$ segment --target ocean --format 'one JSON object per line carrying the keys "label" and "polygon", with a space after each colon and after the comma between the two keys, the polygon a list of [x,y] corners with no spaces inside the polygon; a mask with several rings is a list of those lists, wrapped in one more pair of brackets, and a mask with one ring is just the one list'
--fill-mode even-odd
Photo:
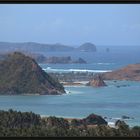
{"label": "ocean", "polygon": [[[35,95],[21,96],[0,96],[0,109],[7,110],[11,108],[15,110],[26,111],[30,111],[34,112],[43,116],[54,116],[72,118],[82,118],[87,117],[89,114],[94,113],[106,117],[106,120],[110,123],[114,123],[118,119],[122,119],[122,116],[127,116],[131,118],[123,120],[132,127],[133,126],[140,125],[140,82],[130,81],[116,81],[118,82],[110,81],[105,81],[108,86],[106,87],[97,88],[84,86],[65,86],[65,90],[67,91],[67,94],[61,95],[43,95],[39,96]],[[81,57],[87,61],[87,64],[38,64],[47,72],[72,72],[70,71],[79,72],[102,72],[111,71],[115,69],[118,69],[129,64],[140,63],[140,58],[139,51],[135,51],[111,52],[98,52],[94,53],[90,52],[80,52],[76,53],[70,52],[69,53],[63,52],[60,53],[56,52],[48,53],[42,52],[47,56],[70,56],[74,59]],[[127,86],[120,86],[125,85]]]}

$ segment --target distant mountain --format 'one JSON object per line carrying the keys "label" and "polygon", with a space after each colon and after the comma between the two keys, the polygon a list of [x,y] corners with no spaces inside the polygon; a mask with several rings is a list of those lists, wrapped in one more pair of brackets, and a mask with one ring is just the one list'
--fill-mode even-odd
{"label": "distant mountain", "polygon": [[91,43],[86,43],[77,48],[76,48],[69,46],[61,44],[44,44],[32,42],[18,43],[1,42],[0,42],[0,50],[1,52],[5,51],[9,52],[10,51],[20,51],[35,52],[55,52],[55,51],[59,52],[64,51],[64,52],[75,51],[79,50],[80,51],[96,51],[96,49],[95,45],[94,45]]}
{"label": "distant mountain", "polygon": [[127,66],[117,70],[115,70],[111,72],[107,72],[102,74],[102,78],[105,80],[129,80],[136,81],[140,81],[140,64],[131,64]]}
{"label": "distant mountain", "polygon": [[77,49],[81,51],[88,52],[96,52],[96,46],[94,44],[87,42],[89,43],[85,43],[83,44],[78,48]]}
{"label": "distant mountain", "polygon": [[26,51],[33,52],[48,51],[71,51],[75,49],[72,47],[60,44],[42,44],[33,42],[17,43],[16,43],[0,42],[0,50],[3,51]]}
{"label": "distant mountain", "polygon": [[0,94],[7,95],[15,95],[28,94],[38,94],[42,95],[46,94],[51,95],[57,95],[65,93],[64,88],[57,80],[51,77],[51,76],[41,69],[41,68],[36,62],[36,61],[28,56],[26,56],[23,54],[18,52],[14,52],[14,53],[8,55],[4,58],[5,59],[0,61]]}

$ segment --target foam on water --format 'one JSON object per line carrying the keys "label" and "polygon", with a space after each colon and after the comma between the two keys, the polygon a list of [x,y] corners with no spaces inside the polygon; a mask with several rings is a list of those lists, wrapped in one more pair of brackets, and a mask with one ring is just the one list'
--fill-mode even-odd
{"label": "foam on water", "polygon": [[95,64],[102,65],[111,65],[116,63],[97,63]]}
{"label": "foam on water", "polygon": [[98,73],[111,72],[111,70],[97,70],[83,69],[56,69],[49,67],[45,68],[43,68],[44,71],[51,72],[87,72]]}

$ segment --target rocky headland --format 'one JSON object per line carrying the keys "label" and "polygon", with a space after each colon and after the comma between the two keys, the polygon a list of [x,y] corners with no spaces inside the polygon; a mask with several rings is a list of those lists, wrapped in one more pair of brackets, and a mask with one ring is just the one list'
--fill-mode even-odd
{"label": "rocky headland", "polygon": [[45,95],[43,94],[50,95],[59,95],[65,93],[64,87],[59,82],[56,78],[52,78],[51,76],[41,69],[41,67],[37,64],[35,60],[19,52],[15,52],[11,54],[8,54],[4,59],[0,61],[0,94],[3,95],[13,95],[30,94],[34,94]]}
{"label": "rocky headland", "polygon": [[131,64],[129,65],[124,67],[117,70],[115,70],[111,72],[102,73],[101,76],[104,80],[125,80],[136,81],[140,81],[140,64]]}

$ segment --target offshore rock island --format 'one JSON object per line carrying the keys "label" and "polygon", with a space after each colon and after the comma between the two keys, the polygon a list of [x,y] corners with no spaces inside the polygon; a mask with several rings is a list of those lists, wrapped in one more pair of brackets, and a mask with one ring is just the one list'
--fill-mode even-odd
{"label": "offshore rock island", "polygon": [[87,82],[87,86],[99,87],[106,86],[107,86],[103,79],[102,78],[99,74],[97,74],[93,77],[95,78],[88,83]]}
{"label": "offshore rock island", "polygon": [[23,54],[18,52],[13,52],[15,53],[8,54],[4,59],[0,61],[0,94],[3,95],[13,95],[30,94],[34,94],[45,95],[43,94],[50,95],[59,95],[65,93],[64,87],[61,85],[57,79],[53,78],[48,74],[42,70],[40,66],[37,64],[35,60]]}

